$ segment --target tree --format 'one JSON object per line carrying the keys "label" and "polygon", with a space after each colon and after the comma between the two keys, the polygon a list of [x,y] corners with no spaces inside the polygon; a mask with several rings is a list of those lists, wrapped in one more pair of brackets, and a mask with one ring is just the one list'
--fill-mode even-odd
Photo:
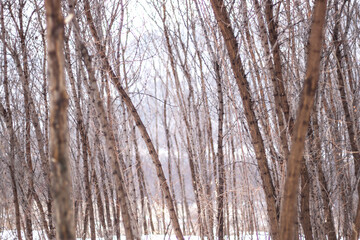
{"label": "tree", "polygon": [[61,1],[57,0],[49,0],[45,2],[47,26],[48,56],[50,91],[50,160],[52,169],[51,178],[51,189],[54,197],[54,201],[56,221],[57,239],[75,239],[75,232],[72,205],[71,197],[72,185],[69,161],[68,128],[67,108],[68,104],[68,97],[66,89],[64,67],[64,19],[61,10]]}

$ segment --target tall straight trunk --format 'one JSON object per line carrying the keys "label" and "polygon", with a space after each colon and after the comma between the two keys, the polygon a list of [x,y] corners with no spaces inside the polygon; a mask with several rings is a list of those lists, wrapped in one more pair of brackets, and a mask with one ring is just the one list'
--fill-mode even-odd
{"label": "tall straight trunk", "polygon": [[[215,79],[217,83],[218,89],[219,113],[219,124],[223,125],[223,119],[224,109],[222,87],[222,80],[220,72],[220,64],[219,57],[215,53],[214,48],[211,46],[210,41],[205,25],[204,21],[201,15],[199,7],[197,1],[195,1],[195,5],[199,16],[202,29],[205,37],[205,41],[208,49],[211,55],[211,59],[213,70],[215,74]],[[224,212],[222,209],[219,213],[219,208],[223,209],[224,202],[224,196],[220,197],[222,194],[220,195],[219,191],[224,191],[224,182],[225,184],[224,175],[224,169],[215,171],[216,167],[215,158],[213,159],[214,169],[214,177],[219,177],[214,181],[218,184],[216,188],[218,198],[217,201],[221,200],[223,203],[218,202],[218,213],[217,218],[219,226],[218,227],[218,238],[221,234],[223,237],[224,227]],[[210,208],[212,206],[207,206],[206,212],[202,211],[204,215],[204,223],[208,222],[208,224],[204,224],[207,234],[208,238],[213,239],[213,225],[212,216]],[[221,142],[221,146],[218,145],[218,153],[217,157],[218,161],[218,170],[221,164],[224,165],[222,149],[222,131],[223,126],[218,126],[218,144],[220,144]],[[212,120],[208,119],[209,129],[208,133],[210,136],[209,140],[211,141],[210,143],[214,156],[215,156],[211,134],[211,121]],[[202,90],[204,91],[203,101],[205,101],[205,110],[208,115],[208,108],[206,92],[205,88],[202,86]],[[209,197],[210,186],[208,182],[205,186],[205,190],[203,190],[203,195]],[[202,59],[197,45],[196,40],[194,42],[201,67],[202,64]],[[204,82],[203,75],[201,79],[203,85]],[[196,116],[198,116],[198,111],[195,110]],[[212,204],[204,204],[205,206]],[[218,175],[222,172],[221,176]],[[200,127],[200,124],[197,125]],[[194,34],[195,36],[195,29]],[[207,171],[206,169],[203,170]]]}
{"label": "tall straight trunk", "polygon": [[[165,23],[166,12],[164,7],[164,17],[163,22],[167,48],[170,56],[171,66],[175,79],[175,84],[177,84],[177,95],[179,100],[183,106],[181,109],[186,127],[188,137],[190,140],[188,144],[192,144],[188,148],[192,156],[189,160],[193,161],[195,172],[194,178],[196,182],[195,195],[197,197],[198,205],[198,218],[200,233],[200,238],[202,239],[206,236],[210,236],[207,222],[206,211],[206,193],[205,189],[206,185],[202,182],[207,176],[203,173],[208,171],[207,170],[203,148],[203,142],[200,123],[199,110],[200,110],[194,97],[195,96],[193,84],[194,79],[192,79],[190,72],[191,72],[191,68],[188,63],[188,59],[186,56],[183,60],[180,56],[183,54],[187,55],[188,53],[187,43],[184,42],[181,37],[177,38],[180,44],[173,44],[171,49],[169,32]],[[175,66],[175,56],[173,55],[172,48],[174,48],[177,54],[180,66],[188,83],[188,89],[189,91],[186,104],[180,89],[179,78]],[[216,78],[220,78],[218,61],[213,54],[213,62]],[[195,49],[198,53],[198,50],[195,32],[196,32],[195,25],[192,25]],[[195,116],[195,130],[192,124],[192,111]],[[180,52],[178,45],[180,45],[183,52]],[[197,137],[198,143],[196,143],[195,132]],[[192,147],[196,145],[200,146],[198,148]],[[179,37],[181,33],[178,28]]]}
{"label": "tall straight trunk", "polygon": [[223,36],[226,45],[232,68],[240,93],[242,99],[244,110],[250,133],[251,138],[254,149],[262,180],[263,187],[265,194],[271,235],[274,239],[278,239],[278,221],[276,203],[276,194],[266,156],[264,142],[260,132],[260,130],[254,108],[254,102],[250,93],[250,88],[249,83],[246,78],[246,76],[239,53],[239,47],[233,31],[228,13],[224,4],[223,0],[211,0],[211,4],[219,27]]}
{"label": "tall straight trunk", "polygon": [[64,19],[61,10],[61,0],[49,0],[45,2],[47,29],[49,78],[50,86],[50,94],[51,98],[50,105],[50,156],[52,167],[51,189],[54,197],[54,202],[56,221],[57,239],[75,239],[75,232],[71,197],[70,199],[71,189],[71,176],[69,163],[68,134],[67,110],[68,104],[68,96],[66,90],[64,68],[64,55],[63,51],[64,47]]}
{"label": "tall straight trunk", "polygon": [[[123,149],[122,147],[124,154],[122,163],[122,169],[124,169],[124,175],[128,191],[129,198],[129,202],[133,211],[133,218],[137,225],[139,225],[139,221],[138,212],[136,193],[135,174],[133,174],[133,168],[132,166],[133,162],[131,158],[130,157],[130,153],[131,147],[129,144],[129,136],[127,122],[128,122],[128,118],[126,114],[127,110],[125,106],[123,101],[121,102],[122,108],[122,132],[123,130],[122,137],[122,141],[124,142]],[[127,82],[126,72],[123,76],[125,78],[125,82]],[[118,148],[121,149],[119,140],[118,142],[117,140]],[[139,234],[141,234],[141,228],[139,228]],[[120,139],[117,136],[116,139]],[[128,125],[132,125],[131,123]]]}
{"label": "tall straight trunk", "polygon": [[291,239],[295,238],[295,231],[294,227],[297,220],[297,206],[298,192],[298,188],[301,166],[301,160],[303,156],[306,135],[315,100],[315,95],[317,88],[320,70],[320,62],[323,39],[323,29],[324,27],[327,4],[327,0],[317,0],[315,3],[313,13],[313,18],[310,31],[306,71],[306,76],[303,89],[300,100],[299,106],[297,112],[297,117],[292,135],[292,140],[290,153],[287,166],[287,172],[285,182],[283,198],[281,203],[280,220],[280,240]]}
{"label": "tall straight trunk", "polygon": [[[280,151],[280,154],[275,151],[275,142],[272,137],[270,126],[274,124],[270,124],[271,120],[276,120],[276,115],[272,114],[267,110],[266,101],[267,103],[266,97],[267,99],[266,93],[261,86],[263,83],[265,86],[267,81],[265,76],[265,83],[263,79],[260,74],[259,68],[254,52],[254,48],[256,51],[255,42],[250,33],[248,25],[248,17],[246,5],[244,7],[245,14],[244,12],[245,33],[246,41],[249,53],[253,62],[253,69],[249,62],[249,68],[254,70],[250,71],[251,77],[254,86],[258,85],[257,92],[258,90],[260,94],[258,102],[261,102],[262,108],[261,116],[265,116],[259,119],[264,131],[264,142],[269,142],[268,145],[272,157],[273,169],[274,175],[273,180],[276,193],[279,195],[280,190],[279,175],[279,171],[275,170],[280,163],[280,175],[283,176],[283,171],[284,153],[286,153],[287,145],[282,144],[280,148],[286,151]],[[275,124],[275,132],[278,132],[281,139],[281,135],[286,134],[285,130],[280,133],[280,131],[276,124]],[[261,69],[265,69],[260,61]],[[277,202],[277,209],[279,204],[279,199]],[[255,74],[251,73],[255,71]],[[278,161],[274,160],[278,158]],[[256,54],[259,55],[259,53]]]}
{"label": "tall straight trunk", "polygon": [[[218,149],[217,155],[218,165],[218,175],[217,198],[217,209],[218,237],[219,240],[224,240],[224,211],[225,189],[225,166],[224,162],[223,143],[223,133],[224,111],[224,104],[222,84],[219,79],[217,82],[218,106],[218,143],[217,141]],[[219,65],[216,66],[219,68]]]}

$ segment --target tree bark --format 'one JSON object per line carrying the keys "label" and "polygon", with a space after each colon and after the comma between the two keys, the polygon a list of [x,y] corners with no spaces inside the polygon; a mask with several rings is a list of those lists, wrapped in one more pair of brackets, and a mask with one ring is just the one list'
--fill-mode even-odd
{"label": "tree bark", "polygon": [[69,163],[68,134],[68,121],[67,117],[68,97],[66,90],[64,68],[64,21],[61,10],[61,0],[46,0],[45,2],[47,29],[48,51],[48,63],[51,101],[50,99],[50,157],[52,168],[51,177],[51,188],[54,198],[54,207],[55,207],[57,239],[75,239],[75,232],[71,198],[70,198],[72,182]]}
{"label": "tree bark", "polygon": [[281,204],[280,219],[280,240],[291,239],[295,238],[295,231],[294,227],[297,219],[297,207],[298,188],[301,166],[301,160],[303,156],[306,135],[309,124],[311,113],[313,109],[320,71],[320,66],[321,52],[323,41],[323,31],[327,4],[327,0],[316,0],[313,12],[314,13],[310,32],[306,72],[306,76],[297,113],[297,117],[292,135],[292,143],[287,168],[287,172],[284,189],[283,200]]}
{"label": "tree bark", "polygon": [[[224,240],[224,217],[225,213],[224,209],[225,195],[225,166],[224,162],[223,141],[223,133],[224,111],[224,104],[222,84],[220,77],[217,77],[217,81],[218,107],[218,143],[217,141],[218,148],[217,157],[218,163],[217,161],[218,167],[218,175],[217,198],[217,208],[218,238],[220,240]],[[216,68],[220,68],[220,66],[216,64]],[[215,72],[219,73],[219,69]]]}

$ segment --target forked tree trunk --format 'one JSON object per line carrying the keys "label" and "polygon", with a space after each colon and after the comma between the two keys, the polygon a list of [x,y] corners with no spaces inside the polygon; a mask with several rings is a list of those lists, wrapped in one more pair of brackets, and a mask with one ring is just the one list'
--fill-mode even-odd
{"label": "forked tree trunk", "polygon": [[56,219],[56,223],[57,239],[75,239],[75,232],[71,198],[70,197],[72,183],[69,162],[68,135],[68,121],[67,117],[68,97],[66,90],[64,68],[64,21],[61,10],[61,0],[47,0],[45,3],[47,28],[48,52],[48,63],[51,101],[50,102],[50,159],[52,167],[51,189],[54,197],[54,203]]}

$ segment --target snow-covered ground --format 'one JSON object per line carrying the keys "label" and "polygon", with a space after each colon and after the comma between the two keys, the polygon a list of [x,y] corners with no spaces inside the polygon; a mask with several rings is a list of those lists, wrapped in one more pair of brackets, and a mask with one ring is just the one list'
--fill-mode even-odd
{"label": "snow-covered ground", "polygon": [[[249,235],[241,233],[240,235],[240,239],[245,240],[269,240],[270,238],[267,233],[258,233],[253,235]],[[18,240],[17,235],[15,230],[6,230],[0,232],[0,239],[3,240]],[[176,240],[176,238],[174,235],[170,236],[166,235],[147,235],[142,237],[143,240]],[[33,231],[34,240],[46,240],[46,238],[42,232],[38,231]],[[185,240],[196,240],[201,238],[197,236],[184,236]],[[232,240],[237,238],[233,237],[235,236],[230,236],[232,237],[226,239]],[[121,240],[126,240],[125,236],[121,236]],[[98,238],[96,239],[103,240],[103,238],[102,238]],[[114,236],[113,240],[116,240],[116,237]],[[24,235],[22,239],[25,239]],[[81,240],[81,237],[77,239]]]}

